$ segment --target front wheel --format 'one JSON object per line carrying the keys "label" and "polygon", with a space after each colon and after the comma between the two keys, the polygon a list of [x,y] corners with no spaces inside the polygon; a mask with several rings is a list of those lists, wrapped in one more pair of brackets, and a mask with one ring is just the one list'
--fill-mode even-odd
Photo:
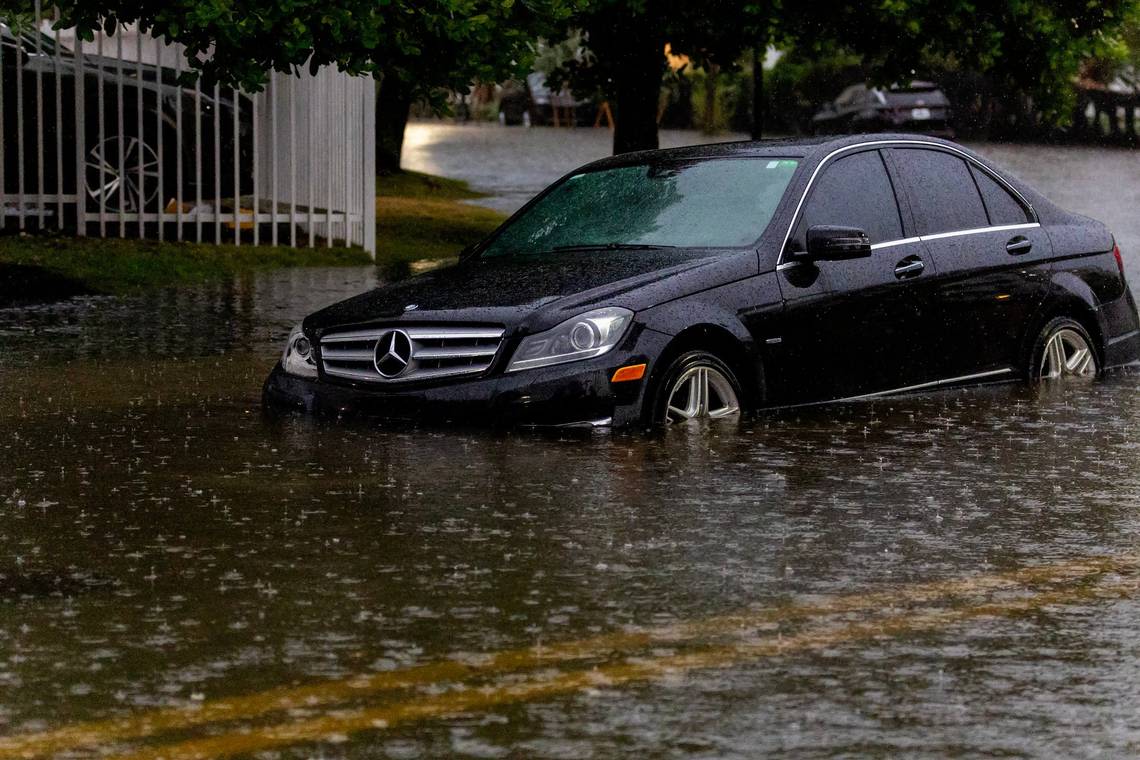
{"label": "front wheel", "polygon": [[743,396],[741,386],[733,370],[715,355],[704,351],[690,351],[679,356],[671,363],[663,376],[653,401],[653,422],[674,425],[705,419],[739,419],[742,409],[740,400]]}
{"label": "front wheel", "polygon": [[1097,376],[1099,369],[1093,342],[1087,331],[1077,322],[1068,318],[1059,318],[1051,321],[1043,328],[1036,343],[1030,370],[1032,380],[1039,382],[1053,382],[1091,379]]}

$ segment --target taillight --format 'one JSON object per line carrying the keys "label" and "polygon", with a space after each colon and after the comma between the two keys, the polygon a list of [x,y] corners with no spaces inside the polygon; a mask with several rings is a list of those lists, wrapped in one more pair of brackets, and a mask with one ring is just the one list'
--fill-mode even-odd
{"label": "taillight", "polygon": [[1123,277],[1125,272],[1124,269],[1124,265],[1121,252],[1118,244],[1114,243],[1113,254],[1119,269],[1121,276]]}

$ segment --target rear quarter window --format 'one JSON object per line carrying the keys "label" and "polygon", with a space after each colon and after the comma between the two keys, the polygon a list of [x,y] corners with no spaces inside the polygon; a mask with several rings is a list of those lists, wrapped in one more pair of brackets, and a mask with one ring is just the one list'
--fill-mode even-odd
{"label": "rear quarter window", "polygon": [[986,172],[971,164],[970,170],[976,182],[984,203],[991,225],[1007,225],[1022,224],[1030,221],[1029,213],[1019,201]]}
{"label": "rear quarter window", "polygon": [[980,228],[989,226],[989,217],[967,163],[961,158],[941,151],[922,149],[893,149],[893,155],[914,206],[913,210],[919,234],[924,235]]}

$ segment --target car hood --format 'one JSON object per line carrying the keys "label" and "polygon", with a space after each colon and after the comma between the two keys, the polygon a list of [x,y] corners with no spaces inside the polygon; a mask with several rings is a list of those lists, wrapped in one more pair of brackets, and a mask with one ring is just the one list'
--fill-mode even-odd
{"label": "car hood", "polygon": [[514,257],[475,259],[389,284],[333,305],[307,318],[305,328],[320,333],[334,327],[360,326],[376,322],[440,321],[503,324],[511,329],[525,322],[532,330],[546,329],[562,319],[565,308],[576,312],[594,304],[623,305],[636,310],[653,304],[639,303],[636,292],[647,285],[660,283],[681,273],[706,266],[719,258],[718,252],[677,249],[658,249],[642,251],[565,253],[532,258]]}

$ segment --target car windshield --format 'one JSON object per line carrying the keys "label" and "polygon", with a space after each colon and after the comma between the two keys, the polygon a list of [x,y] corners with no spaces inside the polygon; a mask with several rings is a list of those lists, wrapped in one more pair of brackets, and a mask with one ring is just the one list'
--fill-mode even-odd
{"label": "car windshield", "polygon": [[[51,35],[36,31],[35,26],[29,26],[18,33],[18,43],[17,39],[17,32],[6,24],[0,24],[0,39],[10,47],[21,46],[25,52],[30,54],[37,51],[37,41],[39,45],[39,53],[45,55],[54,55],[56,48],[56,39]],[[60,44],[60,52],[69,56],[70,50]]]}
{"label": "car windshield", "polygon": [[648,163],[584,172],[568,177],[500,231],[484,249],[481,256],[535,255],[569,249],[613,250],[656,247],[688,247],[713,248],[746,246],[755,242],[766,228],[799,162],[791,159],[740,158]]}

